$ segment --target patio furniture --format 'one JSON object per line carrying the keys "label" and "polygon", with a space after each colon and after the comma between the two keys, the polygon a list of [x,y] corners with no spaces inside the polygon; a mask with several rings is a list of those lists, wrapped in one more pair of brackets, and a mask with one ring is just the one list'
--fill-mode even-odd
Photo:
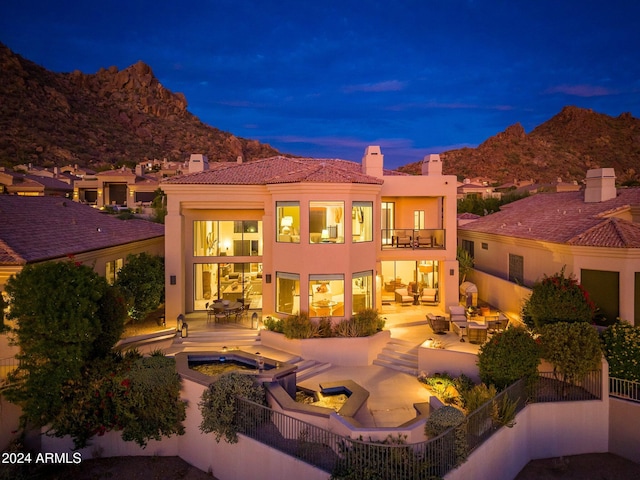
{"label": "patio furniture", "polygon": [[430,313],[426,315],[429,325],[435,334],[442,334],[449,330],[449,321],[445,317],[441,316],[437,316]]}
{"label": "patio furniture", "polygon": [[396,302],[401,303],[404,305],[407,304],[412,304],[414,300],[413,296],[409,294],[408,289],[406,288],[395,289],[395,298]]}
{"label": "patio furniture", "polygon": [[467,334],[469,342],[476,344],[481,344],[485,342],[487,338],[487,325],[483,325],[475,322],[467,322]]}
{"label": "patio furniture", "polygon": [[507,317],[500,313],[489,315],[485,316],[485,322],[490,333],[492,333],[497,331],[501,331],[506,329],[509,321]]}
{"label": "patio furniture", "polygon": [[416,241],[416,247],[421,248],[432,247],[432,237],[430,236],[426,237],[422,236],[424,237],[417,236]]}
{"label": "patio furniture", "polygon": [[411,247],[412,245],[412,237],[403,235],[404,236],[397,236],[395,237],[395,241],[396,247]]}
{"label": "patio furniture", "polygon": [[389,292],[393,292],[397,289],[406,287],[406,285],[402,283],[401,278],[397,277],[399,278],[397,278],[385,283],[385,291]]}
{"label": "patio furniture", "polygon": [[436,304],[437,302],[437,289],[433,288],[423,288],[421,294],[421,300],[423,304]]}
{"label": "patio furniture", "polygon": [[467,321],[465,313],[465,307],[458,305],[449,307],[450,314],[451,330],[459,336],[461,343],[465,341],[465,336],[467,336]]}

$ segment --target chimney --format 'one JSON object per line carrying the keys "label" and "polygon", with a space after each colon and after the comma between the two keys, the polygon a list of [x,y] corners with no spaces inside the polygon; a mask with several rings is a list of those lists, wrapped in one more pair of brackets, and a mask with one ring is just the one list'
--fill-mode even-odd
{"label": "chimney", "polygon": [[380,146],[367,146],[362,161],[362,165],[363,173],[374,177],[383,178],[383,163],[384,157],[381,153]]}
{"label": "chimney", "polygon": [[423,158],[422,165],[422,172],[421,172],[423,176],[442,176],[442,163],[439,154],[431,154]]}
{"label": "chimney", "polygon": [[189,173],[199,172],[209,170],[209,166],[208,159],[205,155],[201,154],[191,154],[189,162]]}
{"label": "chimney", "polygon": [[240,154],[238,157],[237,155],[237,164],[242,164],[243,162],[243,158]]}
{"label": "chimney", "polygon": [[599,169],[592,169],[587,171],[586,180],[585,197],[584,201],[587,203],[601,202],[612,199],[616,197],[615,176],[614,168],[601,168]]}
{"label": "chimney", "polygon": [[143,164],[137,164],[135,168],[135,174],[138,176],[143,176],[144,174],[144,168]]}

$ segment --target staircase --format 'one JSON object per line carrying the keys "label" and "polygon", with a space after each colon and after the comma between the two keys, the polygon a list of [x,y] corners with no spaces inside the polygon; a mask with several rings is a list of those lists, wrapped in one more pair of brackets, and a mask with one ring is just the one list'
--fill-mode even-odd
{"label": "staircase", "polygon": [[318,362],[314,360],[307,360],[301,359],[293,363],[299,367],[296,373],[296,380],[298,383],[308,379],[326,370],[332,366],[330,363],[326,363]]}
{"label": "staircase", "polygon": [[392,338],[373,362],[374,365],[381,366],[414,376],[418,376],[418,346],[413,342]]}
{"label": "staircase", "polygon": [[226,329],[222,330],[189,332],[188,338],[182,338],[177,335],[170,347],[164,353],[171,354],[183,351],[197,351],[220,350],[224,347],[231,349],[238,347],[244,349],[253,347],[257,347],[261,345],[260,335],[258,331],[246,329]]}

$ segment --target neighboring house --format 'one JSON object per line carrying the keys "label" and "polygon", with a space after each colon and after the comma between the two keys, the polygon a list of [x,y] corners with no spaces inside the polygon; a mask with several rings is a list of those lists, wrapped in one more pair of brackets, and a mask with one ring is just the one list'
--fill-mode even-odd
{"label": "neighboring house", "polygon": [[588,170],[585,191],[554,193],[540,193],[503,206],[500,211],[459,226],[458,237],[462,247],[469,251],[475,259],[475,269],[529,287],[545,276],[558,272],[566,265],[566,274],[574,274],[609,320],[618,317],[640,326],[640,188],[615,188],[615,172],[610,168]]}
{"label": "neighboring house", "polygon": [[112,282],[127,255],[144,252],[160,255],[164,254],[164,226],[143,220],[121,220],[90,207],[61,198],[51,197],[25,197],[10,195],[0,195],[0,293],[10,276],[19,272],[25,265],[54,260],[66,260],[70,257],[89,266]]}
{"label": "neighboring house", "polygon": [[462,182],[458,183],[457,192],[457,198],[460,199],[470,196],[476,196],[483,199],[492,198],[500,198],[501,194],[495,191],[495,190],[488,182],[481,182],[478,180],[475,184],[471,179],[466,179]]}
{"label": "neighboring house", "polygon": [[203,310],[212,299],[242,300],[265,314],[287,315],[306,310],[313,317],[348,317],[364,308],[379,308],[383,302],[396,302],[396,290],[414,283],[434,290],[435,302],[443,306],[458,303],[458,273],[456,254],[456,178],[443,174],[439,155],[432,155],[423,162],[423,176],[413,176],[385,170],[380,147],[366,148],[362,164],[343,160],[275,157],[247,162],[208,163],[205,157],[198,162],[203,171],[165,180],[162,184],[167,200],[165,265],[167,278],[166,309],[168,318],[184,313]]}
{"label": "neighboring house", "polygon": [[74,201],[93,205],[99,208],[110,205],[125,206],[132,208],[139,205],[151,203],[155,196],[155,192],[159,187],[159,182],[157,178],[146,175],[139,175],[122,166],[122,169],[105,171],[92,175],[85,175],[84,178],[75,182],[73,196]]}
{"label": "neighboring house", "polygon": [[16,172],[6,171],[3,167],[0,170],[0,193],[24,196],[41,196],[45,195],[52,196],[71,197],[73,190],[67,178],[59,179],[52,176],[27,174]]}

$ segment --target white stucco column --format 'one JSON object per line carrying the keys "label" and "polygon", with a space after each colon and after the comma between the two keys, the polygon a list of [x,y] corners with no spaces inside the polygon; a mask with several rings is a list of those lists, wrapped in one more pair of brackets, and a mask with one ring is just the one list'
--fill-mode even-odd
{"label": "white stucco column", "polygon": [[178,315],[185,312],[185,277],[184,248],[185,238],[184,217],[180,214],[179,207],[170,204],[168,205],[169,211],[165,219],[165,312],[167,325],[172,325]]}

